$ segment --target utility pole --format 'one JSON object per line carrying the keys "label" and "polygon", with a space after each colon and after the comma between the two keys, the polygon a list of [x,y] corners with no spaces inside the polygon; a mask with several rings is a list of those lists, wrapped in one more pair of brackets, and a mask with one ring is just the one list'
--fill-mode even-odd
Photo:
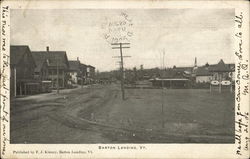
{"label": "utility pole", "polygon": [[221,84],[222,85],[221,81],[222,83],[222,75],[223,74],[219,73],[219,93],[221,93],[221,86],[222,88]]}
{"label": "utility pole", "polygon": [[162,112],[162,127],[163,129],[165,124],[164,117],[164,83],[163,76],[163,72],[165,69],[165,60],[164,62],[165,54],[165,49],[163,52],[163,57],[162,61],[163,59],[162,64],[162,76],[161,74],[162,78],[162,110],[161,108]]}
{"label": "utility pole", "polygon": [[58,62],[58,58],[56,58],[57,68],[57,94],[59,94],[59,69]]}
{"label": "utility pole", "polygon": [[83,73],[81,76],[81,88],[83,88]]}
{"label": "utility pole", "polygon": [[125,46],[131,44],[129,43],[113,43],[110,45],[113,45],[117,47],[112,47],[112,49],[118,49],[120,50],[121,66],[121,87],[122,95],[122,99],[125,100],[125,96],[124,83],[124,73],[123,58],[124,57],[123,54],[122,49],[126,48],[130,48],[129,46]]}

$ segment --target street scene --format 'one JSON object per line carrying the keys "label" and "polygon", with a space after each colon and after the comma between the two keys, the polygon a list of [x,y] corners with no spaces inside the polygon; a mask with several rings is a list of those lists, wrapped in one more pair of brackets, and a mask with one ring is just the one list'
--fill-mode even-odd
{"label": "street scene", "polygon": [[[11,27],[10,66],[10,143],[34,144],[45,143],[49,144],[62,143],[76,144],[95,143],[234,143],[235,85],[235,65],[234,61],[232,36],[234,23],[234,11],[230,9],[212,10],[195,10],[190,9],[176,10],[114,10],[50,10],[46,12],[38,10],[12,10],[12,23],[23,23],[17,28]],[[181,21],[181,17],[192,18],[193,22]],[[27,26],[32,23],[33,28],[27,31]],[[49,28],[52,34],[46,34]],[[149,31],[154,34],[148,36]],[[139,14],[144,15],[138,18]]]}
{"label": "street scene", "polygon": [[[234,130],[231,125],[234,119],[234,104],[231,102],[232,94],[228,92],[224,94],[215,93],[211,94],[206,90],[184,90],[180,89],[164,90],[164,114],[162,117],[161,98],[161,89],[130,89],[126,90],[126,101],[122,101],[119,85],[112,84],[107,86],[99,85],[94,85],[89,87],[66,90],[58,95],[54,92],[47,94],[38,95],[17,99],[11,104],[16,106],[11,108],[11,136],[12,142],[19,143],[116,143],[136,143],[151,142],[155,143],[174,142],[179,143],[192,142],[215,142],[226,143],[235,141],[232,135]],[[182,98],[176,98],[177,93]]]}

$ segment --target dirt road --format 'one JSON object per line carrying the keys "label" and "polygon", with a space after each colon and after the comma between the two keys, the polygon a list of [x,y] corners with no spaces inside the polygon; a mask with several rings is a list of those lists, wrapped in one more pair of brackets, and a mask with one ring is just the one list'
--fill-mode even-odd
{"label": "dirt road", "polygon": [[95,88],[88,87],[83,89],[79,88],[66,91],[63,91],[58,95],[54,93],[45,94],[22,98],[18,98],[12,101],[11,106],[11,142],[14,143],[76,143],[97,142],[95,141],[104,142],[109,142],[110,140],[102,136],[102,133],[88,129],[90,124],[83,119],[78,117],[79,113],[86,109],[87,111],[90,107],[94,107],[97,105],[105,105],[105,102],[108,102],[117,92],[116,88],[111,89],[104,86],[91,86]]}
{"label": "dirt road", "polygon": [[[61,90],[59,95],[54,92],[48,94],[44,94],[15,99],[11,103],[11,143],[105,143],[160,143],[164,142],[168,143],[197,142],[216,142],[220,143],[225,142],[232,142],[233,138],[233,134],[224,134],[234,130],[230,125],[231,117],[226,116],[222,121],[226,120],[227,123],[219,121],[212,126],[208,119],[203,120],[204,116],[203,114],[196,116],[191,120],[190,112],[201,111],[202,107],[185,105],[189,101],[183,100],[185,107],[175,101],[172,102],[177,104],[172,107],[171,101],[173,95],[176,96],[176,90],[174,93],[170,91],[166,96],[168,96],[167,100],[169,104],[164,119],[166,121],[163,129],[161,126],[162,121],[161,112],[158,108],[158,104],[159,99],[151,97],[153,92],[156,98],[160,90],[126,90],[127,100],[122,102],[119,85],[94,85],[83,88],[79,88],[70,90]],[[225,110],[234,113],[230,109],[221,107],[216,112],[221,111],[223,114]],[[218,115],[211,118],[218,119],[224,118]],[[219,129],[222,125],[226,125],[224,129]],[[210,102],[211,107],[217,106]],[[178,113],[182,113],[179,120]],[[184,115],[188,111],[187,117]],[[181,98],[177,100],[182,102]],[[210,118],[212,114],[206,118]],[[193,97],[188,97],[189,100]]]}

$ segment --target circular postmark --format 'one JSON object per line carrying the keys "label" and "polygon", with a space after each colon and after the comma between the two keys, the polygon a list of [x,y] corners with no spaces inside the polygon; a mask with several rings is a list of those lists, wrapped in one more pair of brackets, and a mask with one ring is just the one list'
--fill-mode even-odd
{"label": "circular postmark", "polygon": [[123,43],[130,42],[131,39],[133,35],[133,30],[132,32],[133,24],[132,19],[129,17],[127,13],[123,12],[122,11],[119,15],[112,17],[105,17],[104,24],[103,22],[101,27],[103,31],[103,38],[109,43]]}

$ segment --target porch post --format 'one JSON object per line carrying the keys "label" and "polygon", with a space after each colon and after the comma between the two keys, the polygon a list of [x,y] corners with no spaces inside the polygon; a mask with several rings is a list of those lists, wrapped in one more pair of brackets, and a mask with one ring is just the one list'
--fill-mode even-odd
{"label": "porch post", "polygon": [[14,97],[16,97],[17,93],[17,89],[16,76],[16,67],[14,67]]}
{"label": "porch post", "polygon": [[25,82],[24,85],[24,95],[27,95],[27,87]]}
{"label": "porch post", "polygon": [[211,91],[212,88],[211,83],[210,81],[210,94],[212,90]]}
{"label": "porch post", "polygon": [[220,72],[219,74],[219,93],[221,93],[221,86],[222,78]]}
{"label": "porch post", "polygon": [[52,88],[54,88],[54,75],[53,74],[54,70],[53,69],[49,70],[51,71],[51,76],[52,84]]}
{"label": "porch post", "polygon": [[233,90],[232,86],[233,84],[232,75],[233,77],[233,72],[231,72],[231,79],[230,77],[231,81],[230,79],[231,83],[230,92],[232,93],[233,92],[232,88]]}
{"label": "porch post", "polygon": [[22,95],[22,86],[20,82],[20,95]]}
{"label": "porch post", "polygon": [[63,76],[62,74],[63,83],[63,89],[65,86],[65,74],[63,69],[62,72]]}

